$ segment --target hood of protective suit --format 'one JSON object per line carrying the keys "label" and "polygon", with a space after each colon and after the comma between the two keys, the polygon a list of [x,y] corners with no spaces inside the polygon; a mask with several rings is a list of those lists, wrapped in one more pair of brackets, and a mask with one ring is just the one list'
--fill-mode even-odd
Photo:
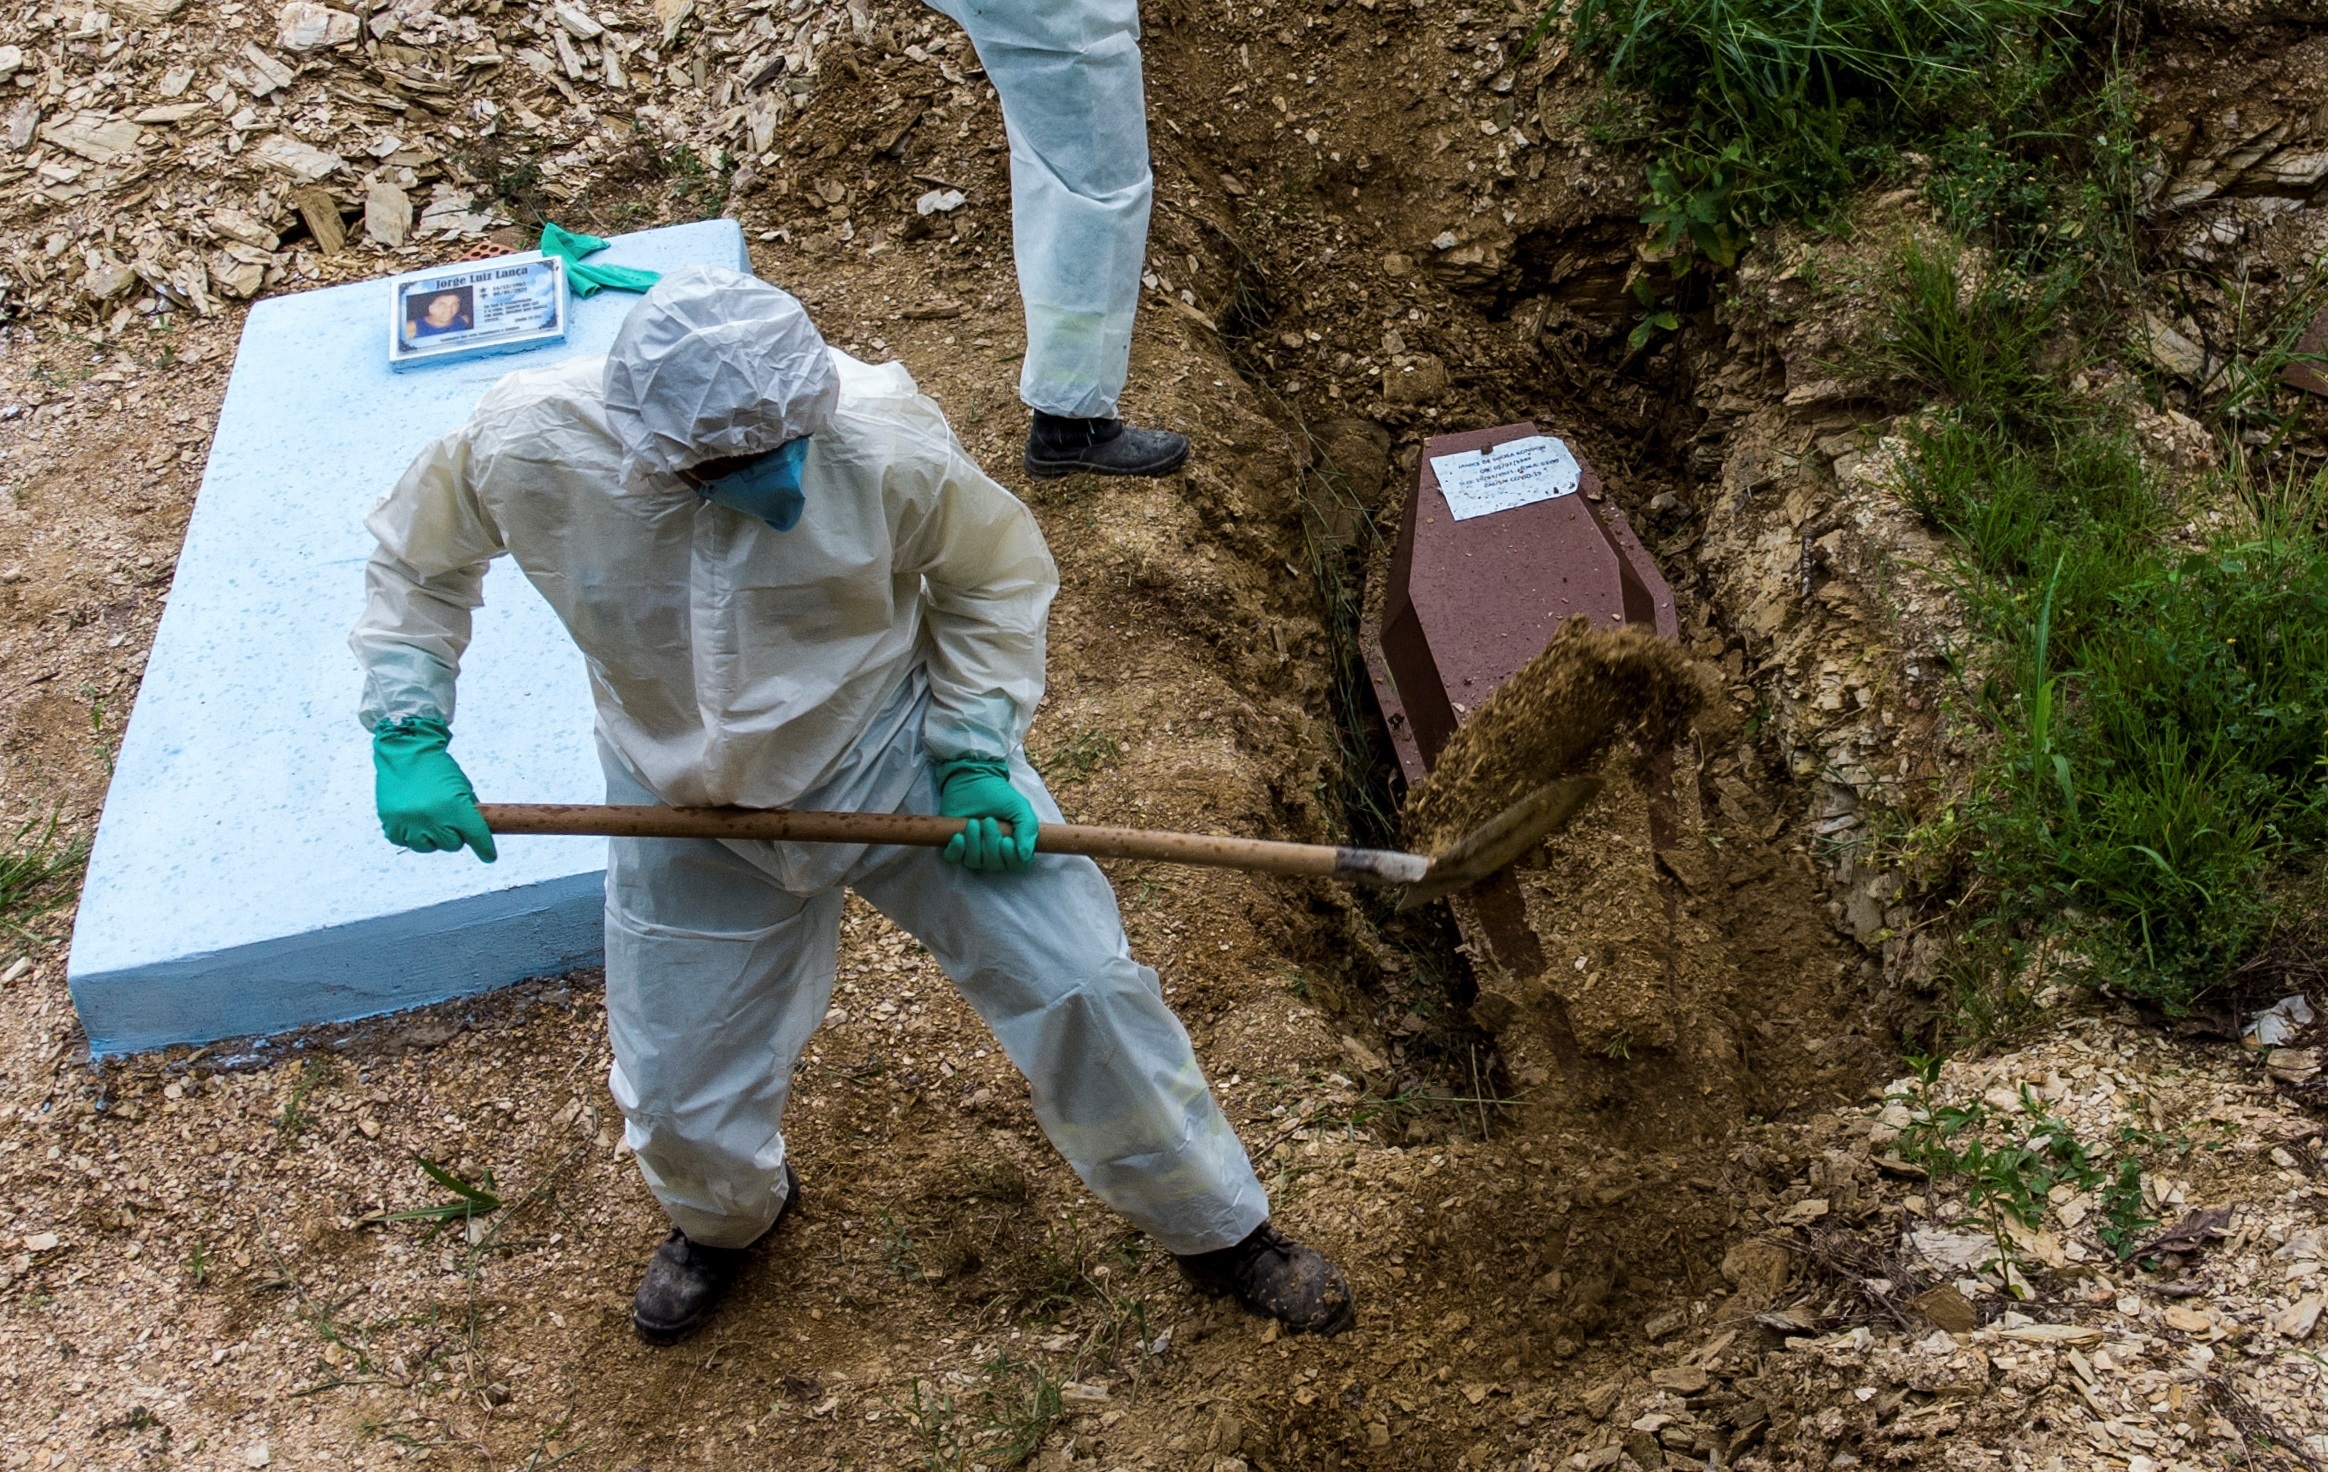
{"label": "hood of protective suit", "polygon": [[839,381],[828,348],[800,303],[791,294],[747,274],[715,267],[691,266],[666,274],[626,316],[605,362],[604,398],[608,419],[622,446],[622,483],[633,487],[713,459],[759,454],[823,429],[831,422],[839,397]]}

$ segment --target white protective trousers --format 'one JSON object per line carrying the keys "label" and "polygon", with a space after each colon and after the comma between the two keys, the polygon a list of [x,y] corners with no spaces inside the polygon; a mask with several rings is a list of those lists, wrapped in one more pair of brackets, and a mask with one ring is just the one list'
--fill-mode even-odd
{"label": "white protective trousers", "polygon": [[[797,1059],[830,1006],[845,888],[853,889],[926,946],[1029,1082],[1037,1121],[1088,1188],[1170,1252],[1187,1255],[1235,1244],[1268,1217],[1267,1200],[1239,1140],[1215,1103],[1182,1026],[1163,1000],[1157,974],[1131,958],[1111,887],[1090,859],[1039,853],[1025,874],[975,874],[942,860],[935,849],[620,838],[611,840],[606,897],[607,1010],[614,1060],[610,1083],[644,1176],[673,1221],[696,1241],[727,1248],[751,1244],[774,1220],[785,1198],[783,1116]],[[929,692],[916,670],[825,782],[799,800],[801,808],[933,814],[937,798],[922,733]],[[601,743],[610,804],[649,804],[659,800]],[[1021,753],[1011,757],[1012,780],[1048,823],[1061,815]]]}
{"label": "white protective trousers", "polygon": [[999,97],[1009,145],[1013,199],[1014,250],[1029,339],[1019,389],[1031,408],[1070,418],[1113,417],[1127,374],[1131,335],[1144,261],[1152,195],[1136,0],[928,0],[965,31]]}

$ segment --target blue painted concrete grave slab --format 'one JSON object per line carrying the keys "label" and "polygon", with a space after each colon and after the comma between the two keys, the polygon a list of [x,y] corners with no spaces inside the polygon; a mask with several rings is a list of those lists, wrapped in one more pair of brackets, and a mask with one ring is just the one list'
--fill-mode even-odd
{"label": "blue painted concrete grave slab", "polygon": [[[542,350],[391,374],[385,358],[389,284],[381,280],[263,300],[249,314],[204,476],[89,861],[67,974],[93,1052],[110,1054],[371,1016],[595,963],[601,955],[604,839],[527,837],[502,844],[499,862],[403,852],[384,841],[374,812],[369,740],[355,719],[361,675],[345,640],[363,608],[363,567],[373,545],[361,518],[428,442],[460,425],[484,390],[506,373],[605,350],[637,296],[612,292],[572,304],[568,341]],[[498,801],[603,801],[585,667],[554,614],[506,558],[493,567],[463,669],[453,751],[483,796]],[[751,269],[739,226],[720,219],[619,237],[593,261],[667,271],[695,262]]]}

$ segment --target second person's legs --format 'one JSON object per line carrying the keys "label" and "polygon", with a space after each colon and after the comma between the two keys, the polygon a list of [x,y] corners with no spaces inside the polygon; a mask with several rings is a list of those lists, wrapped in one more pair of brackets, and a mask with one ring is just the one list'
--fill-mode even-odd
{"label": "second person's legs", "polygon": [[1136,0],[928,0],[965,30],[1000,100],[1011,157],[1014,251],[1028,334],[1020,396],[1036,413],[1025,462],[1029,474],[1049,477],[1084,470],[1107,474],[1160,475],[1178,468],[1188,454],[1186,437],[1166,431],[1130,429],[1117,419],[1143,271],[1152,195]]}
{"label": "second person's legs", "polygon": [[1131,333],[1144,259],[1152,190],[1135,0],[938,0],[935,7],[963,26],[1000,98],[1011,155],[1014,247],[1029,336],[1020,392],[1032,409],[1081,419],[1112,416],[1126,376]]}

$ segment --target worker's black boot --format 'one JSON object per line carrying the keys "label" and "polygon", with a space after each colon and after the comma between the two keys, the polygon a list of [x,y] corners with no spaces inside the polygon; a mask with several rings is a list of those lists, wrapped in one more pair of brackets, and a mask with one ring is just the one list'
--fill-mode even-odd
{"label": "worker's black boot", "polygon": [[1175,1259],[1193,1288],[1212,1296],[1233,1295],[1250,1310],[1281,1321],[1291,1332],[1334,1335],[1354,1323],[1354,1299],[1345,1275],[1321,1254],[1284,1236],[1266,1221],[1233,1247]]}
{"label": "worker's black boot", "polygon": [[1031,478],[1057,478],[1085,471],[1102,475],[1157,477],[1179,470],[1189,454],[1189,439],[1175,432],[1134,428],[1115,418],[1066,418],[1035,411],[1024,458],[1024,469]]}
{"label": "worker's black boot", "polygon": [[656,1345],[670,1345],[701,1325],[724,1297],[753,1253],[800,1204],[800,1184],[788,1160],[786,1164],[787,1195],[775,1222],[750,1247],[721,1249],[694,1242],[675,1227],[651,1258],[633,1303],[633,1327],[641,1339]]}

